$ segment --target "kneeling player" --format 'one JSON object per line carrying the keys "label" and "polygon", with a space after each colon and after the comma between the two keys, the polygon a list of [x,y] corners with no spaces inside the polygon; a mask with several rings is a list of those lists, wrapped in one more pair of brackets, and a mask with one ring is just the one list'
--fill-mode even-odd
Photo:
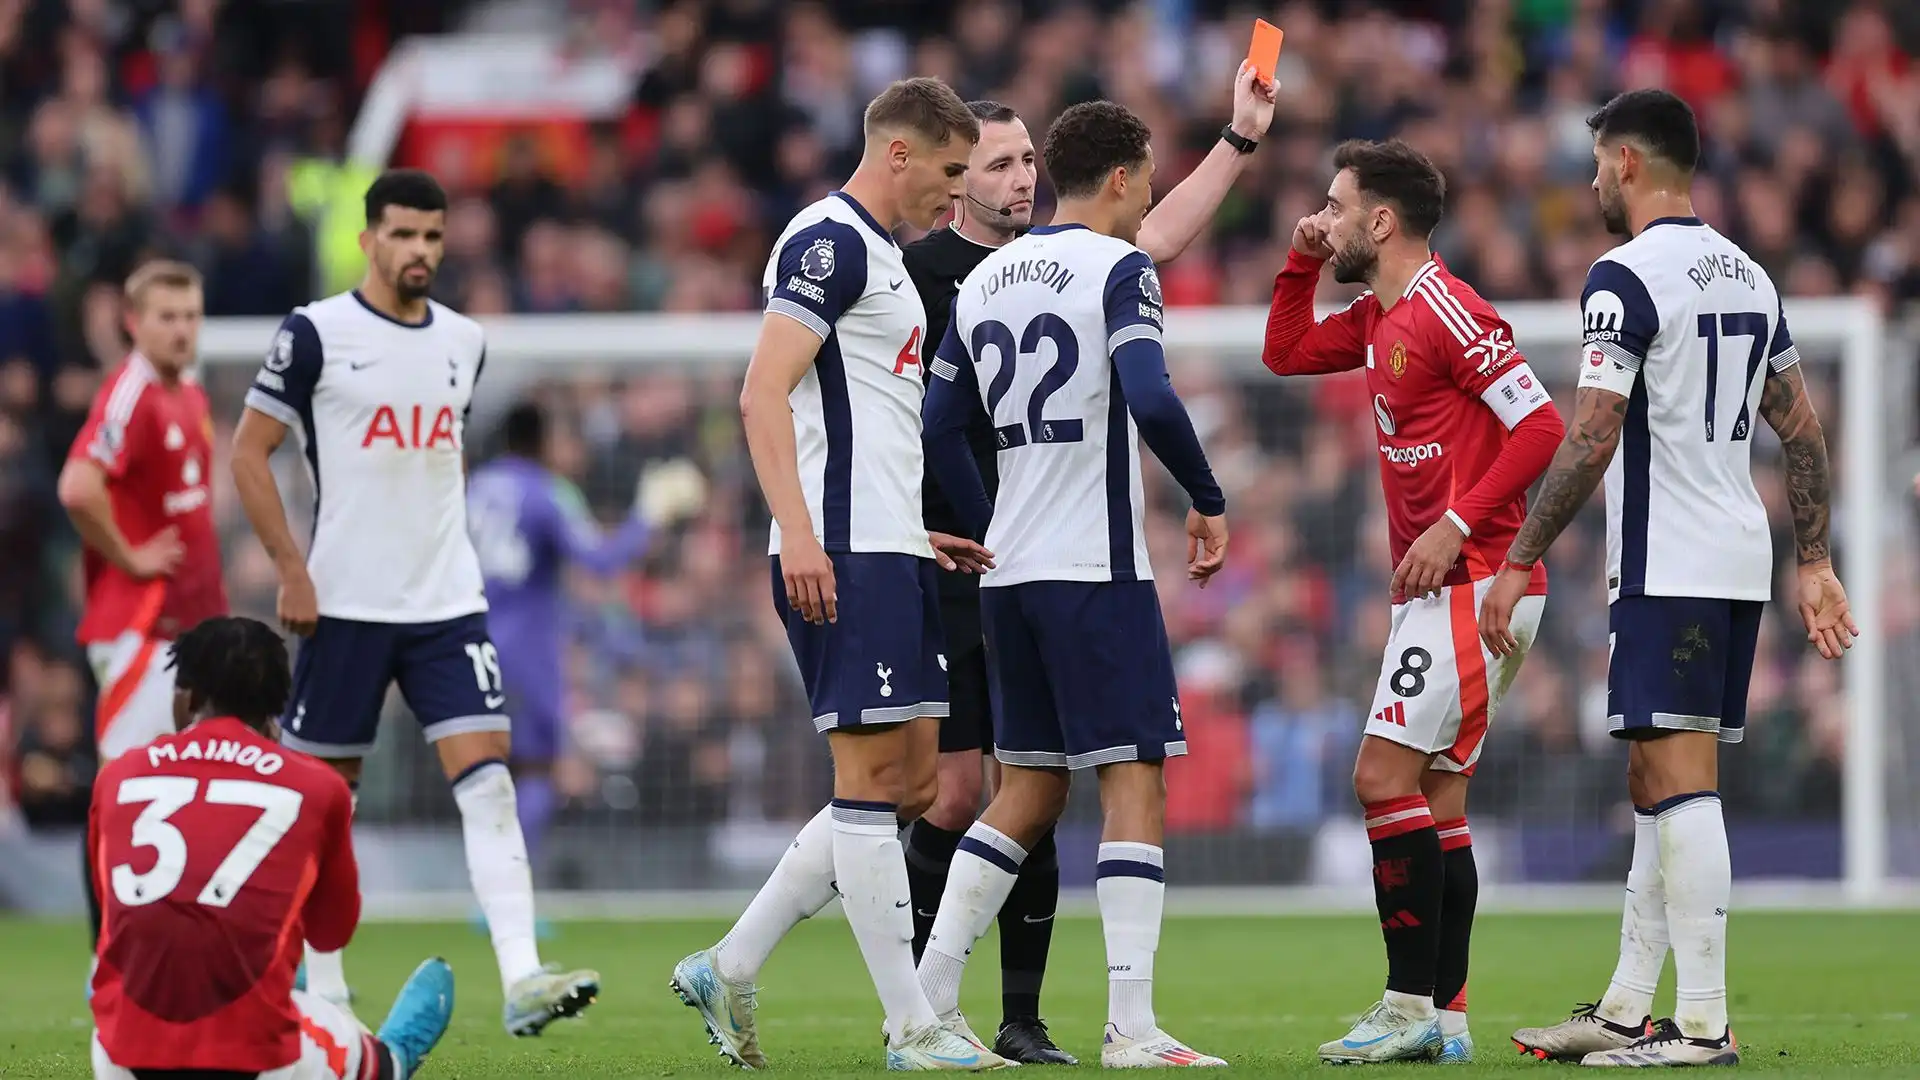
{"label": "kneeling player", "polygon": [[[1097,768],[1104,814],[1096,887],[1108,957],[1109,1010],[1101,1058],[1105,1067],[1224,1066],[1223,1060],[1196,1052],[1161,1030],[1154,1014],[1151,980],[1163,909],[1164,760],[1186,752],[1170,650],[1148,558],[1137,439],[1142,437],[1190,495],[1188,576],[1203,584],[1225,562],[1225,502],[1183,405],[1169,383],[1161,342],[1161,289],[1152,261],[1134,244],[1151,197],[1153,162],[1146,125],[1120,105],[1098,101],[1068,108],[1048,132],[1043,156],[1060,199],[1053,223],[999,249],[967,276],[936,359],[925,412],[927,455],[936,477],[971,531],[986,533],[998,565],[983,578],[982,609],[1001,783],[989,806],[960,842],[918,972],[930,1002],[949,1026],[965,1031],[957,1001],[966,957],[1008,897],[1025,859],[1065,810],[1072,768]],[[991,506],[964,434],[974,421],[990,422],[999,448],[999,496]]]}
{"label": "kneeling player", "polygon": [[259,1076],[271,1080],[408,1080],[445,1032],[453,1004],[452,970],[438,957],[422,963],[403,988],[377,1036],[368,1033],[344,1008],[292,989],[303,938],[329,948],[344,947],[356,927],[361,902],[350,838],[351,800],[344,780],[320,762],[278,746],[274,722],[290,694],[291,676],[283,643],[270,628],[250,619],[220,617],[198,624],[173,644],[175,732],[105,767],[92,796],[89,862],[105,908],[91,1003],[97,1025],[91,1051],[96,1080]]}
{"label": "kneeling player", "polygon": [[[1390,963],[1384,998],[1344,1037],[1319,1048],[1325,1062],[1372,1062],[1436,1057],[1449,1062],[1472,1058],[1465,1008],[1469,942],[1478,884],[1466,817],[1466,791],[1491,717],[1537,631],[1547,584],[1543,567],[1519,567],[1526,594],[1513,623],[1518,648],[1502,657],[1483,647],[1477,635],[1477,608],[1525,514],[1524,492],[1545,469],[1564,428],[1497,312],[1431,255],[1428,240],[1444,206],[1444,180],[1431,163],[1405,143],[1346,143],[1334,155],[1337,172],[1323,210],[1297,224],[1287,264],[1277,277],[1262,361],[1279,375],[1314,374],[1365,368],[1377,422],[1393,555],[1391,634],[1354,775],[1374,858],[1374,891]],[[1339,282],[1365,282],[1373,291],[1316,325],[1311,304],[1323,263],[1329,259]]]}

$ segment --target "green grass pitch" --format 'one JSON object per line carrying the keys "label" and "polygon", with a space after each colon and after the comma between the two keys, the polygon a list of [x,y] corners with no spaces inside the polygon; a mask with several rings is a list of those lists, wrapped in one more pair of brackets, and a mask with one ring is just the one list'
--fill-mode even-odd
{"label": "green grass pitch", "polygon": [[[347,957],[363,1018],[376,1025],[398,984],[419,959],[437,952],[452,961],[461,982],[454,1026],[421,1075],[431,1078],[718,1076],[729,1071],[706,1044],[696,1014],[675,1000],[666,985],[673,962],[725,930],[719,921],[645,921],[629,923],[564,923],[543,949],[551,958],[598,967],[605,977],[602,998],[582,1021],[556,1025],[541,1039],[513,1041],[499,1027],[500,996],[488,942],[466,924],[371,924],[362,928]],[[1732,1009],[1746,1069],[1794,1077],[1920,1077],[1920,914],[1735,914],[1730,945]],[[1364,917],[1169,918],[1157,960],[1159,1016],[1171,1032],[1250,1075],[1326,1076],[1313,1051],[1379,996],[1382,968],[1377,928]],[[1477,927],[1471,995],[1480,1060],[1450,1075],[1568,1075],[1573,1067],[1538,1063],[1516,1054],[1505,1036],[1517,1025],[1550,1021],[1602,991],[1614,959],[1617,916],[1487,915]],[[774,1072],[789,1077],[854,1076],[881,1071],[877,1005],[844,922],[820,920],[801,926],[763,973],[760,1032]],[[75,923],[0,922],[0,1077],[87,1078],[88,1015],[83,1003],[84,931]],[[1043,1006],[1059,1042],[1086,1062],[1096,1062],[1105,1006],[1103,950],[1097,921],[1061,919]],[[990,937],[977,948],[965,1003],[979,1030],[990,1032],[998,1016],[997,943]],[[1403,1076],[1435,1066],[1393,1066],[1384,1071]],[[1661,1006],[1671,1007],[1671,968]]]}

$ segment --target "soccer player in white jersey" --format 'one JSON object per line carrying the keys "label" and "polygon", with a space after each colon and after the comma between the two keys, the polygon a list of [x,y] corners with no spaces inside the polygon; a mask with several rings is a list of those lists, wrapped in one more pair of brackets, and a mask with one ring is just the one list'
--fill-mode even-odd
{"label": "soccer player in white jersey", "polygon": [[[1009,894],[1027,854],[1064,811],[1072,769],[1097,768],[1104,812],[1096,885],[1107,950],[1110,1004],[1101,1058],[1106,1067],[1222,1066],[1225,1061],[1196,1052],[1160,1030],[1152,1005],[1152,972],[1163,910],[1164,760],[1186,753],[1171,655],[1147,552],[1139,441],[1143,439],[1190,496],[1188,577],[1202,585],[1225,563],[1225,502],[1184,407],[1170,385],[1161,343],[1162,292],[1151,258],[1134,245],[1149,203],[1154,164],[1146,124],[1119,104],[1093,101],[1063,111],[1045,138],[1043,159],[1060,200],[1053,221],[991,254],[962,282],[947,333],[937,351],[925,414],[929,466],[963,519],[996,552],[996,566],[982,578],[982,610],[1001,784],[989,806],[960,842],[919,971],[934,1008],[956,1023],[964,961]],[[964,433],[984,411],[994,428],[1000,476],[998,498],[990,504]]]}
{"label": "soccer player in white jersey", "polygon": [[753,1021],[754,978],[781,937],[838,893],[885,1010],[889,1069],[970,1071],[1004,1066],[1004,1058],[942,1026],[915,977],[909,888],[898,822],[916,818],[932,800],[939,721],[948,711],[935,565],[986,568],[991,559],[977,543],[926,532],[922,517],[921,376],[926,316],[891,234],[902,222],[928,229],[959,195],[979,124],[951,88],[932,78],[914,78],[891,85],[866,108],[864,158],[842,189],[800,211],[783,231],[765,267],[766,311],[740,399],[751,458],[774,520],[770,545],[773,597],[807,688],[816,730],[826,734],[834,763],[834,799],[801,832],[736,925],[715,947],[687,956],[673,971],[672,986],[687,1005],[697,1008],[721,1054],[747,1067],[764,1065]]}
{"label": "soccer player in white jersey", "polygon": [[[1739,1054],[1727,1017],[1726,928],[1731,879],[1728,845],[1717,789],[1717,746],[1742,739],[1756,641],[1774,570],[1769,521],[1749,473],[1756,413],[1777,431],[1783,444],[1798,563],[1798,608],[1810,642],[1829,660],[1842,655],[1858,632],[1829,557],[1829,460],[1775,285],[1756,260],[1694,215],[1689,189],[1701,146],[1693,112],[1666,90],[1637,90],[1616,97],[1592,117],[1599,205],[1609,231],[1631,238],[1592,265],[1582,294],[1586,330],[1572,425],[1481,609],[1480,631],[1488,647],[1500,655],[1515,648],[1509,620],[1533,566],[1605,476],[1610,610],[1609,727],[1628,743],[1628,784],[1637,815],[1618,965],[1605,996],[1558,1025],[1515,1032],[1515,1044],[1536,1056],[1618,1068],[1734,1064]],[[1653,1022],[1652,1002],[1669,947],[1676,962],[1676,1006],[1671,1018]]]}
{"label": "soccer player in white jersey", "polygon": [[[584,1009],[599,991],[596,972],[546,969],[538,957],[531,876],[508,763],[510,727],[495,649],[488,636],[481,574],[467,530],[463,452],[467,414],[486,354],[480,325],[427,297],[443,253],[446,195],[432,176],[401,169],[379,176],[365,196],[367,226],[360,239],[370,265],[360,288],[300,307],[284,319],[246,400],[231,452],[234,481],[248,518],[279,573],[278,616],[283,626],[301,636],[291,703],[281,725],[284,744],[329,761],[352,785],[358,781],[362,757],[372,748],[386,691],[395,680],[438,755],[460,810],[470,879],[491,932],[505,995],[504,1023],[514,1035],[537,1035],[549,1022]],[[316,503],[311,548],[304,555],[294,541],[269,460],[291,431],[311,471]],[[339,954],[309,952],[307,989],[332,1000],[348,996]]]}

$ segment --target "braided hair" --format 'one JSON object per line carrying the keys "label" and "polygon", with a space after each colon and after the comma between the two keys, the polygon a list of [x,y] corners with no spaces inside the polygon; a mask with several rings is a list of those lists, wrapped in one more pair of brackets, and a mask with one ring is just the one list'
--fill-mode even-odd
{"label": "braided hair", "polygon": [[207,619],[181,635],[173,644],[169,666],[176,672],[176,688],[187,692],[195,708],[209,710],[212,714],[232,716],[257,729],[266,730],[283,711],[291,695],[292,679],[286,647],[279,634],[263,623],[250,618],[224,616]]}

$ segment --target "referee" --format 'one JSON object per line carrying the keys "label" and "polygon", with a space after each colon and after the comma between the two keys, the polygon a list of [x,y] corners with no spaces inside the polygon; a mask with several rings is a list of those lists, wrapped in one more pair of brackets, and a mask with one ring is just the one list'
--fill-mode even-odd
{"label": "referee", "polygon": [[[951,572],[940,574],[941,612],[947,643],[950,714],[940,725],[937,801],[909,830],[906,853],[914,916],[916,961],[924,951],[957,845],[980,811],[986,776],[996,769],[977,576]],[[944,340],[958,286],[987,256],[1031,227],[1037,183],[1036,152],[1027,127],[1011,107],[989,100],[968,103],[982,129],[970,159],[964,197],[954,203],[951,224],[904,248],[904,263],[927,312],[926,357]],[[1030,851],[999,917],[1004,1015],[993,1048],[999,1055],[1024,1064],[1078,1064],[1052,1041],[1039,1014],[1039,999],[1059,893],[1059,864],[1051,830]],[[1266,131],[1273,113],[1273,88],[1256,80],[1251,65],[1242,64],[1234,80],[1233,117],[1209,155],[1146,216],[1137,243],[1157,264],[1175,259],[1210,221]],[[928,530],[966,535],[958,514],[929,476],[925,486],[924,511]],[[997,493],[997,451],[991,426],[983,421],[967,433],[990,498]]]}

